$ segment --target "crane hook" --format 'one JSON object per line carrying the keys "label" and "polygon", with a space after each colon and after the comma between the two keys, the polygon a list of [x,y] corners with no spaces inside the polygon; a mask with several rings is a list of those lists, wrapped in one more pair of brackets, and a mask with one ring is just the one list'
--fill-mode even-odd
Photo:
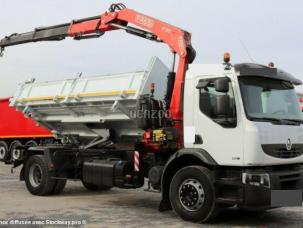
{"label": "crane hook", "polygon": [[110,5],[109,12],[113,12],[125,9],[126,7],[124,4],[120,3],[115,3],[117,4],[112,4]]}

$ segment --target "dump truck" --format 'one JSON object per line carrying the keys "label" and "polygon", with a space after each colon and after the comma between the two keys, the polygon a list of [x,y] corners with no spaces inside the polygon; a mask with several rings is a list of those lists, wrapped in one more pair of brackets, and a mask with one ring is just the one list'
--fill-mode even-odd
{"label": "dump truck", "polygon": [[29,81],[20,85],[11,101],[10,105],[49,130],[62,144],[55,144],[18,147],[13,160],[14,167],[21,166],[20,179],[24,181],[29,192],[37,196],[58,194],[63,190],[67,180],[80,180],[88,190],[103,190],[115,187],[130,189],[141,188],[147,180],[147,190],[161,193],[162,197],[159,207],[160,211],[173,209],[182,219],[195,222],[208,222],[223,208],[234,206],[246,209],[263,210],[281,206],[288,206],[288,202],[277,202],[282,198],[293,198],[297,206],[302,205],[303,169],[303,130],[300,106],[294,87],[303,83],[282,69],[254,63],[231,64],[228,52],[224,56],[224,62],[217,64],[193,64],[195,57],[195,51],[191,43],[191,34],[177,27],[127,8],[121,4],[113,4],[108,11],[99,16],[76,20],[66,24],[38,28],[28,33],[16,33],[6,37],[0,41],[1,51],[10,46],[43,41],[59,41],[69,37],[79,40],[100,37],[110,31],[123,30],[132,35],[168,45],[172,53],[173,64],[169,69],[157,58],[153,58],[146,70],[122,74],[78,78],[51,82],[41,82]]}

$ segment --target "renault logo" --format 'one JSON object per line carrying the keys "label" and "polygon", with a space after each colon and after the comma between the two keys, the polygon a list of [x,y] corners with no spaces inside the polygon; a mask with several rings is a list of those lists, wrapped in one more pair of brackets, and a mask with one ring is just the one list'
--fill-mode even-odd
{"label": "renault logo", "polygon": [[292,144],[290,139],[288,139],[286,144],[286,148],[289,152],[292,148]]}

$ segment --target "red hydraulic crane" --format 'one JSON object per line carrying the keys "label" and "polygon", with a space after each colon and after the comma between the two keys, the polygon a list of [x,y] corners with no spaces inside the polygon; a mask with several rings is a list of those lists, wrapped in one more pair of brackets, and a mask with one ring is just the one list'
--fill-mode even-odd
{"label": "red hydraulic crane", "polygon": [[108,11],[98,16],[86,18],[78,20],[74,20],[70,23],[63,24],[47,27],[40,27],[31,32],[18,34],[16,33],[6,37],[0,41],[1,55],[6,47],[16,45],[33,42],[44,41],[59,41],[68,37],[72,37],[77,40],[101,37],[105,32],[122,29],[131,34],[157,42],[162,42],[168,45],[175,56],[176,53],[179,57],[176,73],[174,73],[174,66],[168,78],[168,86],[166,98],[166,104],[175,127],[179,129],[181,137],[182,135],[182,103],[183,95],[182,90],[187,64],[192,63],[195,58],[195,51],[191,44],[191,34],[179,28],[127,8],[122,3],[111,5]]}

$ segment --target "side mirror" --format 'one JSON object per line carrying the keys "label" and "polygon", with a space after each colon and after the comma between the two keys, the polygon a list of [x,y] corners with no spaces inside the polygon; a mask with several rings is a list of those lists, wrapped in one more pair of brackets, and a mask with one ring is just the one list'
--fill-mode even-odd
{"label": "side mirror", "polygon": [[227,93],[229,90],[229,82],[228,78],[219,78],[221,79],[216,79],[215,82],[215,90],[218,92]]}
{"label": "side mirror", "polygon": [[216,100],[215,115],[218,117],[227,118],[230,114],[230,99],[228,95],[226,94],[224,95],[218,95],[216,96]]}

